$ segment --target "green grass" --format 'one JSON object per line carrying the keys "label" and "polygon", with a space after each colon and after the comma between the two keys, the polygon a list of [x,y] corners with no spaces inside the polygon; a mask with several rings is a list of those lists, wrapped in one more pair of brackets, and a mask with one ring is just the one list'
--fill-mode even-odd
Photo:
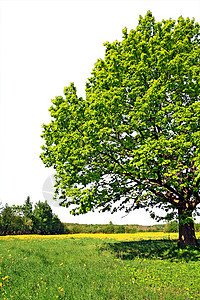
{"label": "green grass", "polygon": [[200,299],[200,251],[196,249],[192,249],[180,250],[176,248],[176,242],[164,240],[134,241],[127,242],[111,240],[105,240],[89,238],[74,238],[72,237],[55,240],[53,238],[37,240],[29,239],[0,240],[0,280],[1,284],[0,299],[33,299],[37,300],[44,299],[73,299],[77,300],[82,299],[88,300],[113,299],[144,299],[148,300],[163,299]]}

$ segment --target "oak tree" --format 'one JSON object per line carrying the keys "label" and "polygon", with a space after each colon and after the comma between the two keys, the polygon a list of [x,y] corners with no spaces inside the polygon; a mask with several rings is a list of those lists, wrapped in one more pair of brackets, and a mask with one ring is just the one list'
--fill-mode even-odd
{"label": "oak tree", "polygon": [[154,208],[160,208],[166,211],[168,219],[173,218],[177,212],[179,220],[179,242],[184,245],[197,244],[192,217],[200,202],[199,186],[200,182],[200,97],[199,93],[200,73],[200,26],[194,19],[180,17],[177,21],[170,19],[157,22],[149,11],[144,18],[140,16],[137,28],[128,32],[124,28],[122,41],[105,42],[105,58],[97,60],[91,75],[86,84],[86,98],[78,97],[74,83],[64,89],[64,97],[55,97],[50,108],[51,118],[50,124],[43,126],[43,135],[44,142],[41,158],[46,167],[54,167],[56,174],[55,197],[60,197],[61,205],[72,208],[72,214],[84,213],[96,209],[102,211],[109,210],[113,212],[124,209],[128,212],[140,208],[146,208],[154,217]]}

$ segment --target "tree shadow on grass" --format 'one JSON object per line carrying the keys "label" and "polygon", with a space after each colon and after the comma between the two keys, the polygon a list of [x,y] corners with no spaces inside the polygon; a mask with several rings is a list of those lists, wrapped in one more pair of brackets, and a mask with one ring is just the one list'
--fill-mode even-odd
{"label": "tree shadow on grass", "polygon": [[137,257],[143,258],[160,259],[164,259],[174,261],[184,260],[185,261],[195,261],[200,260],[200,248],[187,246],[189,247],[183,248],[185,249],[178,248],[177,241],[165,240],[140,240],[142,241],[120,242],[111,242],[104,244],[105,248],[109,250],[116,255],[117,258],[124,260],[131,260]]}

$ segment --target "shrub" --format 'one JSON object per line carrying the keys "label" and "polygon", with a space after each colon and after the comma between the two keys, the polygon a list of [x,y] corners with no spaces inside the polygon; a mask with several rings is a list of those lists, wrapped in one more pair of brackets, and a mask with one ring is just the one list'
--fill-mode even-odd
{"label": "shrub", "polygon": [[178,232],[179,230],[179,225],[176,221],[172,221],[168,223],[165,225],[164,231],[167,232]]}

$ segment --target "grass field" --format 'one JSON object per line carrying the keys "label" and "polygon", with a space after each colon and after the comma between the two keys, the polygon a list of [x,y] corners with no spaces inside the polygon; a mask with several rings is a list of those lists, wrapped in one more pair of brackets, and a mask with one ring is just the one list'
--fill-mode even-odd
{"label": "grass field", "polygon": [[200,251],[196,249],[177,249],[177,234],[149,233],[145,232],[133,234],[83,234],[48,236],[34,235],[0,237],[0,299],[38,299],[76,299],[91,299],[95,300],[104,299],[153,299],[200,299]]}

